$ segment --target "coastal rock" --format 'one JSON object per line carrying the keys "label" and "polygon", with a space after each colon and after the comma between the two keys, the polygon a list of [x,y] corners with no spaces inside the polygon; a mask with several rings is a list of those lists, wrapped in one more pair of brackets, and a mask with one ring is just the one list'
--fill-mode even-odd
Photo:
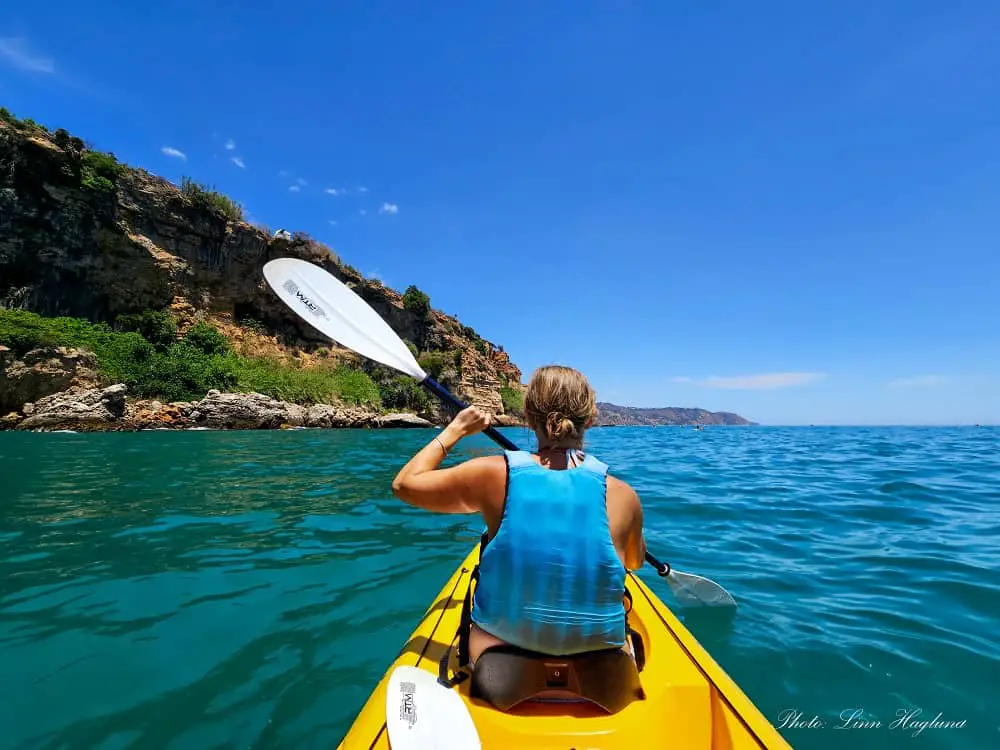
{"label": "coastal rock", "polygon": [[307,427],[334,428],[367,427],[372,425],[377,415],[370,410],[358,407],[348,407],[323,404],[317,404],[309,407],[305,423]]}
{"label": "coastal rock", "polygon": [[523,418],[510,414],[500,414],[494,416],[493,422],[494,426],[527,426],[526,422]]}
{"label": "coastal rock", "polygon": [[0,431],[14,429],[19,423],[23,419],[22,415],[16,412],[12,412],[0,418]]}
{"label": "coastal rock", "polygon": [[307,420],[307,411],[305,407],[280,401],[259,393],[222,393],[217,390],[211,390],[203,399],[193,406],[189,416],[200,426],[223,429],[277,429],[284,425],[293,426],[304,426]]}
{"label": "coastal rock", "polygon": [[125,410],[125,396],[127,390],[125,384],[116,384],[105,388],[98,388],[54,394],[40,399],[32,405],[31,414],[17,425],[19,430],[36,429],[54,430],[59,429],[87,430],[94,429],[105,429],[122,418]]}
{"label": "coastal rock", "polygon": [[88,351],[61,347],[47,347],[30,350],[20,359],[16,359],[6,346],[0,353],[0,413],[21,409],[24,404],[73,389],[88,390],[98,386],[97,360],[94,354]]}
{"label": "coastal rock", "polygon": [[381,415],[375,418],[375,425],[382,428],[419,428],[434,427],[433,423],[414,414],[408,413],[392,413]]}
{"label": "coastal rock", "polygon": [[299,404],[285,403],[287,416],[285,421],[284,426],[297,427],[305,426],[308,412],[307,408]]}
{"label": "coastal rock", "polygon": [[138,400],[127,405],[124,420],[126,428],[139,430],[143,429],[182,428],[190,426],[193,422],[190,415],[192,409],[190,404],[186,402],[175,402],[164,404],[158,401]]}

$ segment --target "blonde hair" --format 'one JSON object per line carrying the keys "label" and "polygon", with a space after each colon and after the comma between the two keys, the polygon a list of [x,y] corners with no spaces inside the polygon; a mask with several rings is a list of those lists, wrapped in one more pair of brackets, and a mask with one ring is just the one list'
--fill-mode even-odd
{"label": "blonde hair", "polygon": [[542,432],[553,443],[581,439],[584,431],[590,424],[597,413],[595,392],[583,374],[572,368],[556,365],[539,367],[533,374],[528,386],[524,404],[525,413],[529,426],[541,436]]}

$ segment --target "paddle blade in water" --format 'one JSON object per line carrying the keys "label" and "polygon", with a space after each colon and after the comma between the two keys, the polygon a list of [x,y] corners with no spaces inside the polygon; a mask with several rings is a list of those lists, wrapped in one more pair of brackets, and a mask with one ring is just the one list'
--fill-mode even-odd
{"label": "paddle blade in water", "polygon": [[721,607],[736,607],[736,601],[723,587],[709,579],[693,574],[672,570],[666,577],[666,581],[677,599],[682,604],[691,605]]}
{"label": "paddle blade in water", "polygon": [[301,259],[281,258],[268,262],[263,269],[264,277],[277,295],[305,321],[337,343],[373,360],[422,380],[427,376],[400,337],[365,301],[342,282],[318,266]]}
{"label": "paddle blade in water", "polygon": [[430,672],[413,666],[399,666],[391,673],[386,686],[386,713],[385,720],[390,746],[395,750],[480,750],[481,744],[477,730],[466,705],[456,690],[443,687]]}

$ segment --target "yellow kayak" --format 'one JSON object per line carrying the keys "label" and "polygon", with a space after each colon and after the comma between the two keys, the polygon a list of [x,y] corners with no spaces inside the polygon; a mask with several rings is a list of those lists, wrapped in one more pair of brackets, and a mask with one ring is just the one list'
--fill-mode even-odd
{"label": "yellow kayak", "polygon": [[[662,748],[720,750],[792,747],[644,582],[629,572],[626,584],[633,597],[628,625],[640,635],[646,658],[639,676],[643,696],[612,714],[589,702],[567,703],[525,701],[505,712],[470,694],[470,679],[451,687],[465,702],[484,750],[558,750]],[[386,719],[386,689],[391,672],[399,666],[415,666],[437,677],[444,655],[449,654],[449,673],[458,669],[454,643],[463,605],[479,555],[478,543],[450,578],[418,624],[396,660],[389,667],[339,746],[343,750],[390,748]]]}

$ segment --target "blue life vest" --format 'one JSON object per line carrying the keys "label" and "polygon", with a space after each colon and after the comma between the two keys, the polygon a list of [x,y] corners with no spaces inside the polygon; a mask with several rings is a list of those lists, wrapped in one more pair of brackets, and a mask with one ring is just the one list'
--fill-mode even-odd
{"label": "blue life vest", "polygon": [[536,463],[526,451],[505,451],[508,469],[507,493],[500,527],[481,554],[471,618],[483,630],[515,646],[547,654],[566,655],[624,646],[626,621],[623,603],[626,571],[612,542],[606,508],[606,465],[588,454],[581,465],[563,470],[549,470]]}

